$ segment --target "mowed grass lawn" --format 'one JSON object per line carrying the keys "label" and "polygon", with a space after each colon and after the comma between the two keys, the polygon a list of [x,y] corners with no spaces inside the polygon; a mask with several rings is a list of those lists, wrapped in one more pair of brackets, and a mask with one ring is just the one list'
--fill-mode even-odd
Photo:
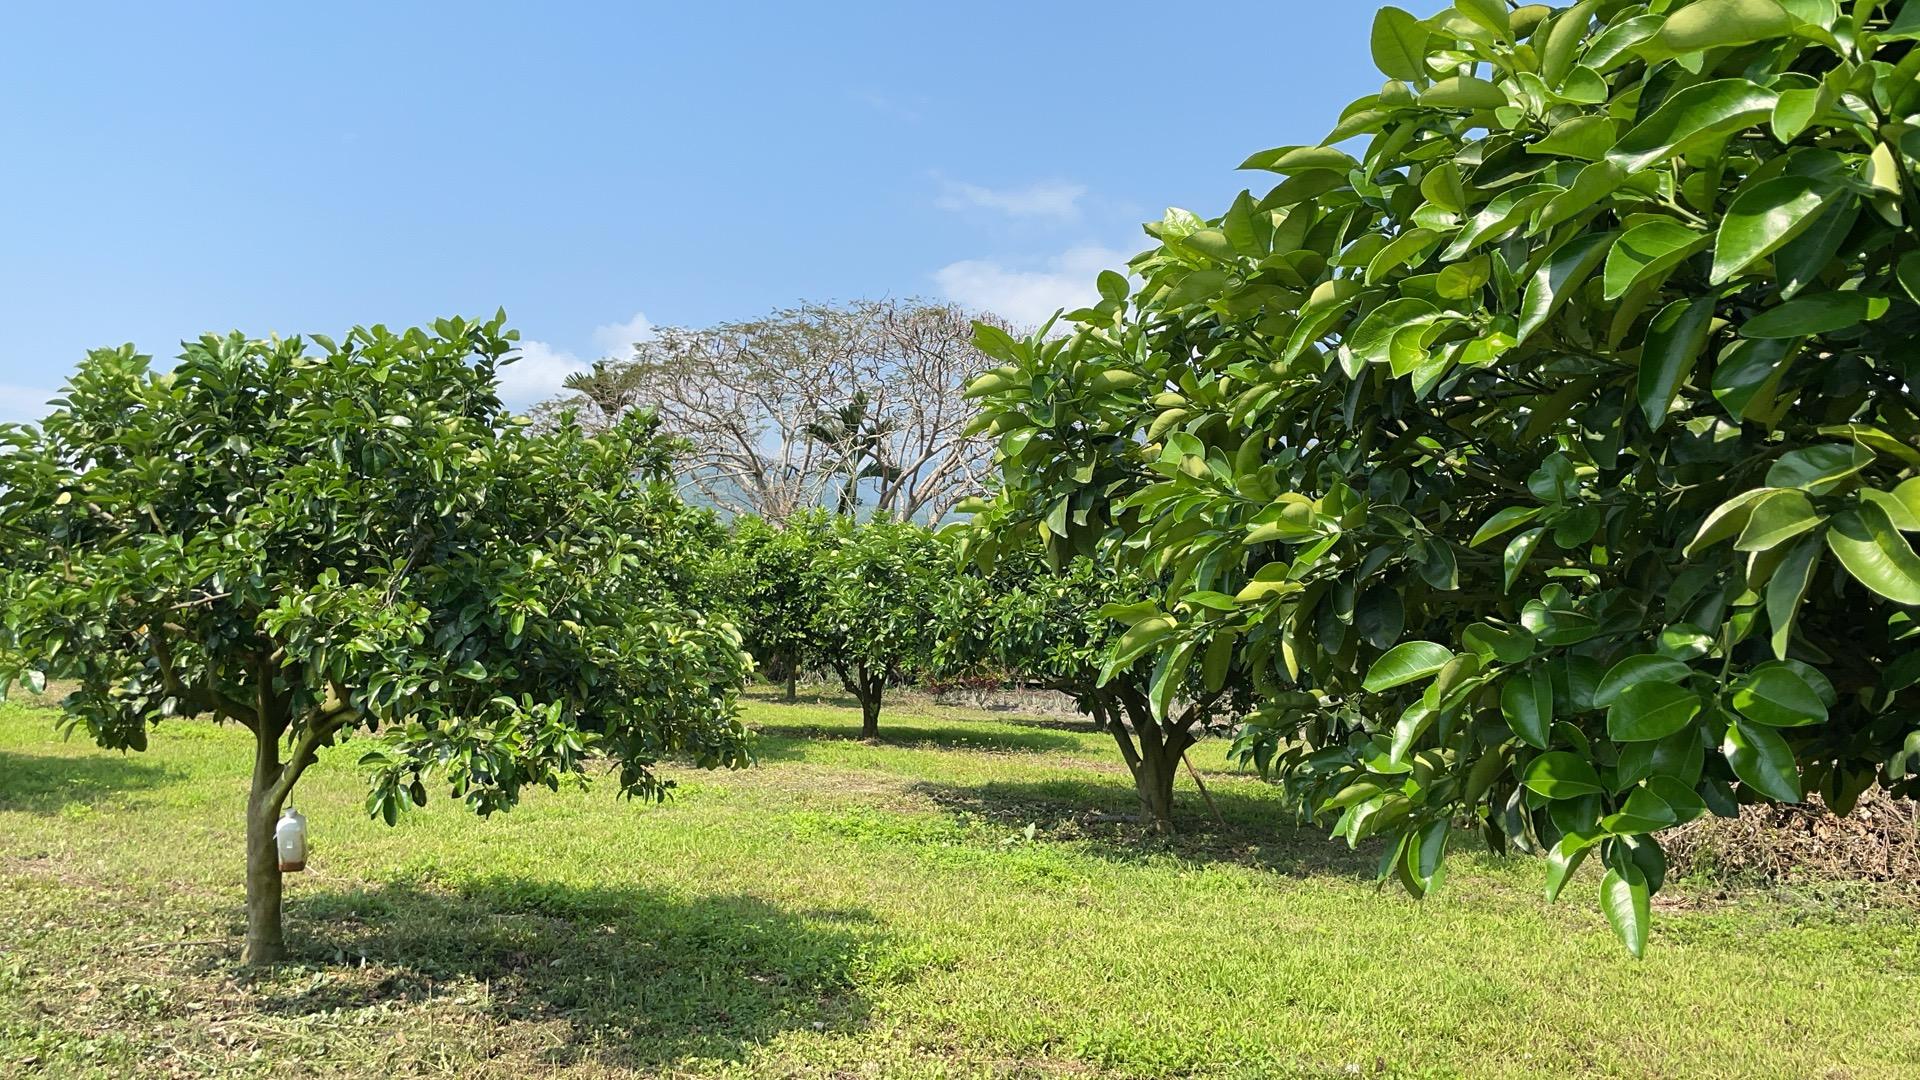
{"label": "mowed grass lawn", "polygon": [[1106,818],[1134,804],[1111,740],[1066,723],[904,703],[886,712],[884,745],[857,742],[858,713],[828,699],[790,706],[758,696],[747,705],[763,764],[734,774],[675,769],[680,792],[663,806],[617,800],[609,788],[536,794],[515,811],[484,822],[442,799],[390,828],[365,818],[352,747],[334,750],[296,792],[317,844],[309,872],[289,878],[289,938],[298,962],[261,974],[237,967],[246,735],[197,721],[166,725],[147,754],[124,756],[56,738],[53,711],[16,704],[0,708],[0,1073],[32,1075],[864,1076],[1704,1076],[1873,1077],[1920,1075],[1920,916],[1902,906],[1675,888],[1661,908],[1647,960],[1629,959],[1594,910],[1590,877],[1556,907],[1540,898],[1540,864],[1462,855],[1440,893],[1419,904],[1368,880],[1373,857],[1287,827],[1273,789],[1230,769],[1217,739],[1194,752],[1228,824],[1218,827],[1183,775],[1184,837],[1163,843]]}

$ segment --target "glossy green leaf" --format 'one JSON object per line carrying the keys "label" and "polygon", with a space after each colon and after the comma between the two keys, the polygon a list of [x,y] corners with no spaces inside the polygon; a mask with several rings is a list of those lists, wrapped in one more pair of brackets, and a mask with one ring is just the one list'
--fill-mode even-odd
{"label": "glossy green leaf", "polygon": [[1507,104],[1507,97],[1495,84],[1472,76],[1453,76],[1436,82],[1419,95],[1420,104],[1437,108],[1478,110],[1499,108]]}
{"label": "glossy green leaf", "polygon": [[1713,241],[1713,235],[1663,217],[1638,224],[1627,230],[1609,250],[1603,273],[1603,295],[1608,300],[1617,300],[1635,286],[1659,276]]}
{"label": "glossy green leaf", "polygon": [[1504,572],[1504,590],[1510,593],[1547,531],[1543,528],[1534,528],[1516,535],[1509,543],[1503,554],[1502,561]]}
{"label": "glossy green leaf", "polygon": [[1736,711],[1749,720],[1771,727],[1796,727],[1825,722],[1828,716],[1827,707],[1813,687],[1793,669],[1783,664],[1773,663],[1757,668],[1734,683],[1731,700]]}
{"label": "glossy green leaf", "polygon": [[1819,218],[1834,190],[1822,181],[1805,176],[1783,175],[1743,187],[1733,200],[1717,231],[1710,280],[1714,284],[1725,282],[1801,234]]}
{"label": "glossy green leaf", "polygon": [[1410,641],[1396,646],[1383,655],[1368,669],[1363,685],[1364,690],[1375,693],[1432,677],[1440,671],[1453,657],[1453,653],[1444,646],[1431,641]]}
{"label": "glossy green leaf", "polygon": [[1813,578],[1823,546],[1820,536],[1809,536],[1798,542],[1768,581],[1765,600],[1769,621],[1773,631],[1769,641],[1777,658],[1785,659],[1788,655],[1793,627],[1802,601]]}
{"label": "glossy green leaf", "polygon": [[1699,695],[1684,687],[1666,682],[1642,681],[1623,688],[1608,708],[1607,723],[1608,737],[1618,742],[1632,742],[1662,739],[1684,728],[1702,710]]}
{"label": "glossy green leaf", "polygon": [[1375,15],[1371,33],[1371,53],[1376,67],[1389,78],[1410,81],[1419,81],[1428,77],[1425,61],[1430,33],[1414,15],[1396,7],[1388,6],[1379,10]]}
{"label": "glossy green leaf", "polygon": [[1638,371],[1638,402],[1649,425],[1658,428],[1664,421],[1679,388],[1691,373],[1705,344],[1710,329],[1714,306],[1710,297],[1675,301],[1656,315],[1648,330]]}
{"label": "glossy green leaf", "polygon": [[1693,671],[1684,663],[1663,654],[1639,654],[1623,658],[1610,667],[1594,688],[1593,702],[1597,707],[1611,706],[1628,687],[1644,682],[1656,682],[1678,684],[1685,683]]}
{"label": "glossy green leaf", "polygon": [[1792,752],[1783,738],[1771,728],[1740,718],[1729,724],[1722,750],[1735,774],[1744,784],[1771,799],[1782,802],[1798,802],[1802,797],[1800,781]]}
{"label": "glossy green leaf", "polygon": [[1796,488],[1784,488],[1769,494],[1755,504],[1752,514],[1734,545],[1736,550],[1750,552],[1766,551],[1812,529],[1825,520],[1825,516],[1818,513],[1804,493]]}
{"label": "glossy green leaf", "polygon": [[1526,768],[1522,782],[1530,790],[1546,798],[1555,800],[1579,798],[1586,795],[1602,793],[1604,789],[1592,765],[1582,756],[1570,751],[1555,751],[1539,755]]}
{"label": "glossy green leaf", "polygon": [[1885,298],[1856,292],[1828,292],[1798,297],[1766,310],[1739,325],[1738,333],[1747,338],[1788,338],[1836,332],[1879,317],[1887,310],[1888,302]]}
{"label": "glossy green leaf", "polygon": [[1720,79],[1692,86],[1674,93],[1653,114],[1627,132],[1605,158],[1628,173],[1637,172],[1674,155],[1691,140],[1735,131],[1769,117],[1776,101],[1776,93],[1745,79]]}
{"label": "glossy green leaf", "polygon": [[1832,518],[1826,533],[1828,546],[1853,578],[1880,595],[1901,604],[1920,605],[1920,557],[1894,526],[1884,510],[1871,503],[1863,503],[1853,509],[1841,511]]}
{"label": "glossy green leaf", "polygon": [[1601,885],[1601,904],[1609,923],[1616,935],[1635,958],[1644,958],[1650,924],[1650,896],[1645,876],[1637,866],[1628,865],[1621,868],[1607,870]]}
{"label": "glossy green leaf", "polygon": [[1529,281],[1521,306],[1521,316],[1517,336],[1523,342],[1565,304],[1584,281],[1601,263],[1616,234],[1599,233],[1584,235],[1564,245],[1553,253]]}
{"label": "glossy green leaf", "polygon": [[1516,673],[1508,677],[1501,687],[1500,703],[1502,714],[1511,730],[1525,742],[1542,750],[1548,746],[1548,734],[1553,721],[1553,691],[1551,678],[1544,669],[1537,668],[1529,673]]}
{"label": "glossy green leaf", "polygon": [[1656,40],[1666,49],[1675,53],[1746,44],[1778,37],[1791,33],[1797,22],[1776,0],[1696,0],[1669,15]]}

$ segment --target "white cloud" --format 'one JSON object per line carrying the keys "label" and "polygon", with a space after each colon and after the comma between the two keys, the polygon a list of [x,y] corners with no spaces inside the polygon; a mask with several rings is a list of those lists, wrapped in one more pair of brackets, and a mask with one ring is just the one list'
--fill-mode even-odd
{"label": "white cloud", "polygon": [[944,298],[968,308],[993,313],[1021,327],[1036,327],[1059,309],[1072,310],[1097,301],[1096,277],[1103,268],[1124,272],[1128,256],[1117,250],[1095,245],[1076,247],[1045,260],[1036,268],[1011,266],[995,260],[962,260],[936,270],[934,278]]}
{"label": "white cloud", "polygon": [[627,358],[634,343],[651,339],[654,335],[654,324],[642,313],[637,312],[631,319],[623,323],[601,325],[594,330],[592,340],[595,347],[600,350],[602,355],[622,359]]}
{"label": "white cloud", "polygon": [[511,409],[521,410],[562,393],[564,381],[569,375],[590,370],[590,366],[572,353],[535,340],[521,340],[519,359],[499,369],[499,392],[503,403]]}
{"label": "white cloud", "polygon": [[942,180],[943,192],[936,200],[936,205],[947,210],[987,209],[1015,217],[1035,217],[1071,220],[1079,214],[1078,202],[1088,191],[1085,185],[1060,181],[1048,181],[1010,189],[994,189],[958,181]]}
{"label": "white cloud", "polygon": [[54,410],[46,402],[60,395],[58,391],[44,388],[0,383],[0,422],[37,423]]}
{"label": "white cloud", "polygon": [[[499,370],[500,397],[509,408],[524,409],[565,392],[564,381],[570,375],[590,371],[592,364],[572,351],[544,341],[523,339],[520,344],[519,359]],[[652,338],[655,325],[641,312],[624,322],[599,325],[591,332],[591,344],[599,356],[623,359],[628,357],[633,343]]]}

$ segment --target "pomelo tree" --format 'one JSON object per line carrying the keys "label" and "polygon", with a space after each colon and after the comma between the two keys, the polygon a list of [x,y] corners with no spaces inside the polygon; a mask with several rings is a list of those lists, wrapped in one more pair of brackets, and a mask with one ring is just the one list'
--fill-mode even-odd
{"label": "pomelo tree", "polygon": [[667,754],[709,766],[742,764],[746,755],[733,701],[747,663],[733,628],[703,615],[692,576],[699,530],[667,480],[669,447],[639,414],[592,438],[568,421],[537,435],[500,404],[495,377],[518,337],[493,320],[441,320],[429,330],[352,329],[341,342],[202,337],[163,373],[130,346],[91,353],[40,426],[0,428],[0,528],[4,528],[4,650],[9,681],[73,680],[66,721],[106,747],[140,751],[175,718],[206,715],[250,730],[255,747],[246,821],[247,962],[270,962],[283,956],[282,881],[271,834],[283,806],[319,753],[354,735],[373,735],[361,755],[373,778],[367,809],[391,822],[404,804],[424,802],[432,777],[482,815],[511,806],[528,784],[553,787],[580,776],[594,754],[613,759],[622,792],[656,798],[670,785],[654,767]]}
{"label": "pomelo tree", "polygon": [[806,584],[813,598],[806,647],[814,663],[833,671],[862,707],[862,737],[879,737],[879,716],[886,689],[929,665],[938,635],[936,611],[941,595],[953,577],[954,560],[951,548],[938,536],[919,524],[881,517],[863,522],[835,514],[830,521],[810,519],[786,527],[819,529],[816,558]]}
{"label": "pomelo tree", "polygon": [[1018,341],[985,327],[978,340],[1004,364],[972,384],[999,447],[1004,518],[1057,554],[1110,549],[1165,586],[1127,644],[1186,666],[1224,625],[1261,704],[1241,747],[1350,842],[1383,837],[1381,870],[1419,896],[1436,883],[1460,827],[1547,858],[1549,896],[1590,856],[1602,865],[1598,899],[1625,945],[1640,954],[1665,865],[1657,834],[1709,811],[1819,796],[1841,813],[1871,784],[1905,795],[1920,789],[1920,554],[1920,408],[1912,340],[1920,330],[1920,4],[1863,0],[1588,0],[1560,8],[1460,0],[1430,19],[1384,8],[1370,37],[1386,85],[1346,108],[1322,143],[1261,151],[1244,164],[1282,179],[1211,218],[1170,210],[1128,279],[1103,274],[1098,304],[1069,314],[1071,336]]}
{"label": "pomelo tree", "polygon": [[818,660],[810,645],[819,592],[813,580],[825,527],[820,513],[800,511],[781,526],[747,514],[734,520],[720,557],[722,588],[738,622],[746,647],[763,670],[783,680],[787,702],[797,698],[797,681],[801,668]]}
{"label": "pomelo tree", "polygon": [[1231,631],[1203,640],[1199,664],[1185,664],[1174,653],[1156,653],[1151,647],[1152,625],[1130,629],[1159,614],[1154,583],[1134,571],[1120,569],[1110,551],[1067,557],[1057,568],[1048,564],[1040,548],[1001,520],[1004,507],[981,506],[970,523],[955,528],[968,571],[957,578],[942,600],[941,639],[935,651],[936,666],[949,671],[976,669],[1008,672],[1027,684],[1059,692],[1115,740],[1135,785],[1142,824],[1161,832],[1174,831],[1173,787],[1185,753],[1210,723],[1229,723],[1246,707],[1245,680],[1234,678]]}

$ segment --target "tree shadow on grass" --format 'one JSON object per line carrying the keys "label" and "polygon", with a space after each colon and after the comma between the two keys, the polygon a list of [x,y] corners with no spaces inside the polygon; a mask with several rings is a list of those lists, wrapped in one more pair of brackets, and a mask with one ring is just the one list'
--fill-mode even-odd
{"label": "tree shadow on grass", "polygon": [[74,756],[34,754],[0,750],[0,811],[11,810],[42,814],[58,814],[73,806],[93,806],[135,790],[154,787],[168,780],[168,769],[121,754],[104,752]]}
{"label": "tree shadow on grass", "polygon": [[[879,744],[898,749],[928,749],[979,752],[1050,752],[1080,750],[1084,745],[1081,739],[1036,725],[1030,730],[985,731],[966,723],[937,726],[889,723],[884,713],[881,718]],[[755,755],[762,761],[804,760],[808,755],[808,744],[826,740],[861,740],[858,714],[853,715],[845,724],[797,723],[761,723],[756,725]]]}
{"label": "tree shadow on grass", "polygon": [[884,932],[866,910],[788,911],[749,895],[686,899],[643,888],[562,885],[497,878],[450,890],[409,882],[298,898],[287,905],[293,960],[332,967],[335,977],[315,982],[268,981],[257,992],[265,1012],[292,1016],[465,994],[496,1028],[563,1024],[567,1039],[538,1050],[542,1063],[560,1066],[584,1061],[648,1073],[687,1057],[738,1060],[746,1050],[790,1029],[851,1030],[864,1024],[868,1007],[856,988],[856,975],[888,975],[870,970]]}
{"label": "tree shadow on grass", "polygon": [[1174,836],[1159,836],[1135,820],[1140,805],[1131,780],[1124,775],[1090,775],[1039,781],[992,781],[980,784],[917,783],[911,789],[951,813],[981,819],[1018,830],[1031,823],[1049,839],[1085,842],[1112,859],[1141,860],[1166,855],[1195,861],[1235,863],[1291,876],[1329,875],[1373,879],[1379,858],[1379,842],[1364,842],[1354,851],[1316,826],[1299,824],[1278,800],[1208,787],[1219,822],[1200,793],[1184,782],[1175,790]]}

